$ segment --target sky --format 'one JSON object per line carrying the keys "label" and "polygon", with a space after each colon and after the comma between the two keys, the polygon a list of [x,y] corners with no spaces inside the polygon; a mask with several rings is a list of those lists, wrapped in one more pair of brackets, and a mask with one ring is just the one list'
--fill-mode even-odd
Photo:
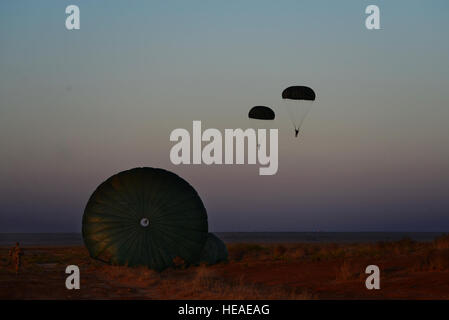
{"label": "sky", "polygon": [[[99,184],[115,173],[138,166],[161,167],[176,173],[191,183],[200,195],[207,209],[210,231],[449,231],[449,40],[449,3],[445,0],[421,1],[262,1],[72,1],[0,1],[0,232],[80,232],[82,215],[89,196]],[[249,128],[247,112],[253,105],[271,105],[277,116],[272,126],[279,129],[279,170],[275,176],[259,176],[258,165],[173,165],[170,161],[170,132],[178,127],[192,130],[192,120],[201,120],[204,128]],[[281,97],[282,90],[289,85],[307,85],[315,89],[317,98],[303,126],[301,139],[296,139]],[[69,31],[65,28],[65,6],[78,4],[81,14],[81,30]],[[381,30],[366,30],[365,25],[365,7],[374,3],[380,7]]]}

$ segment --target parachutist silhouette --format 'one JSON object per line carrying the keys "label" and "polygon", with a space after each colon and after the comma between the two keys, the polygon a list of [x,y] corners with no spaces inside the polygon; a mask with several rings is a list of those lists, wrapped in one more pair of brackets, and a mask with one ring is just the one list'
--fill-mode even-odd
{"label": "parachutist silhouette", "polygon": [[312,88],[304,86],[291,86],[283,90],[282,95],[282,99],[297,101],[297,105],[286,104],[287,110],[288,111],[293,125],[295,130],[295,138],[298,138],[301,127],[313,104],[305,102],[311,102],[315,101],[316,97],[315,93]]}

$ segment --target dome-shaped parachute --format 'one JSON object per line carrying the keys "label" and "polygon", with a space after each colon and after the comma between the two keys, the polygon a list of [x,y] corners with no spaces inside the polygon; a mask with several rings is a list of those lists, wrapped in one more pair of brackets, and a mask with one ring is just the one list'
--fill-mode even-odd
{"label": "dome-shaped parachute", "polygon": [[315,101],[316,96],[314,90],[309,87],[305,86],[291,86],[283,90],[281,98],[285,100],[284,104],[286,107],[293,125],[295,129],[295,136],[297,137],[300,129],[304,121],[312,106],[312,102]]}
{"label": "dome-shaped parachute", "polygon": [[256,106],[252,108],[251,108],[248,114],[249,119],[266,120],[273,120],[275,119],[275,115],[274,111],[270,108],[265,106]]}
{"label": "dome-shaped parachute", "polygon": [[208,236],[204,248],[203,248],[199,262],[202,263],[206,263],[210,265],[225,261],[227,261],[228,257],[228,253],[227,248],[223,241],[216,236],[216,235],[212,233],[208,233]]}
{"label": "dome-shaped parachute", "polygon": [[121,172],[111,177],[101,184],[91,196],[86,206],[83,217],[82,228],[84,242],[89,252],[92,257],[112,264],[134,266],[143,265],[159,271],[173,265],[173,258],[180,257],[188,264],[197,262],[204,247],[208,234],[208,227],[206,210],[198,194],[190,184],[175,174],[165,169],[145,168],[136,168]]}
{"label": "dome-shaped parachute", "polygon": [[282,94],[282,98],[284,99],[299,100],[305,100],[314,101],[316,97],[315,92],[310,87],[304,86],[292,86],[283,90]]}

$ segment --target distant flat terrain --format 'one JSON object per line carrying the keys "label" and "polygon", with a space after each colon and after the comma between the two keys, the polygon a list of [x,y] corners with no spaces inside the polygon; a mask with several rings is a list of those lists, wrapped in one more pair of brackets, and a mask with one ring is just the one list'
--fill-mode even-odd
{"label": "distant flat terrain", "polygon": [[[397,241],[406,238],[422,242],[431,241],[443,233],[433,232],[213,232],[226,243],[324,243],[338,243],[392,241]],[[83,241],[81,233],[0,233],[0,246],[12,246],[18,241],[23,246],[83,246]]]}

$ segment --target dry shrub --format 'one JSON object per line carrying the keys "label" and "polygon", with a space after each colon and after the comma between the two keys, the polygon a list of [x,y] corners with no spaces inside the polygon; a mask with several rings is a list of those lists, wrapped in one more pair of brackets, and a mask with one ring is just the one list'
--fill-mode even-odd
{"label": "dry shrub", "polygon": [[180,278],[175,279],[171,276],[164,279],[158,284],[158,289],[163,297],[169,299],[224,299],[239,300],[254,299],[258,300],[265,299],[293,299],[302,300],[315,298],[306,291],[281,287],[266,287],[248,282],[242,277],[233,281],[227,280],[219,276],[213,268],[204,265],[192,269],[193,273]]}
{"label": "dry shrub", "polygon": [[256,244],[250,244],[238,243],[236,244],[232,244],[228,245],[228,250],[231,260],[240,261],[245,257],[252,257],[252,258],[260,256],[262,254],[266,254],[268,250],[264,247],[260,245]]}
{"label": "dry shrub", "polygon": [[316,252],[314,256],[316,261],[326,261],[336,259],[341,259],[346,257],[347,253],[345,249],[341,246],[337,244],[323,244],[321,248]]}
{"label": "dry shrub", "polygon": [[354,278],[355,274],[352,270],[352,267],[349,261],[345,260],[337,267],[336,274],[336,280],[339,281],[347,281],[353,278]]}
{"label": "dry shrub", "polygon": [[310,254],[311,250],[316,250],[310,248],[309,245],[299,244],[266,244],[262,245],[252,244],[232,244],[228,246],[230,259],[234,261],[242,261],[247,263],[254,260],[262,261],[267,260],[291,260],[304,258]]}
{"label": "dry shrub", "polygon": [[396,255],[407,254],[411,252],[415,249],[416,242],[413,240],[407,237],[404,238],[394,243],[393,247],[394,249],[393,250]]}
{"label": "dry shrub", "polygon": [[417,269],[420,271],[449,271],[449,249],[442,249],[438,250],[432,250],[427,253],[424,257]]}
{"label": "dry shrub", "polygon": [[109,280],[115,281],[126,285],[138,287],[147,287],[155,284],[160,281],[160,275],[156,271],[149,269],[145,267],[132,267],[134,268],[123,266],[104,266],[102,269],[102,275]]}
{"label": "dry shrub", "polygon": [[449,249],[449,234],[444,234],[434,239],[433,244],[436,249]]}
{"label": "dry shrub", "polygon": [[300,259],[305,257],[306,255],[306,251],[305,249],[301,247],[297,247],[292,250],[289,251],[289,256],[294,259]]}
{"label": "dry shrub", "polygon": [[227,284],[221,281],[224,297],[225,299],[240,300],[249,300],[247,299],[256,300],[309,300],[316,298],[306,290],[294,290],[281,287],[275,288],[266,288],[253,284],[244,282],[242,278],[241,280],[233,283]]}
{"label": "dry shrub", "polygon": [[214,282],[217,280],[217,276],[214,270],[205,265],[202,265],[197,268],[196,269],[196,273],[191,283],[193,287],[205,288],[205,289],[213,287]]}
{"label": "dry shrub", "polygon": [[391,245],[389,242],[383,241],[379,241],[374,244],[375,248],[376,249],[382,251],[384,251],[388,249]]}
{"label": "dry shrub", "polygon": [[173,257],[172,263],[173,261],[173,267],[175,268],[179,268],[184,269],[186,267],[186,263],[185,263],[184,259],[178,256],[177,255],[174,259]]}
{"label": "dry shrub", "polygon": [[280,245],[276,245],[273,249],[273,258],[275,259],[279,259],[283,258],[287,251],[287,249],[284,245],[278,244]]}

